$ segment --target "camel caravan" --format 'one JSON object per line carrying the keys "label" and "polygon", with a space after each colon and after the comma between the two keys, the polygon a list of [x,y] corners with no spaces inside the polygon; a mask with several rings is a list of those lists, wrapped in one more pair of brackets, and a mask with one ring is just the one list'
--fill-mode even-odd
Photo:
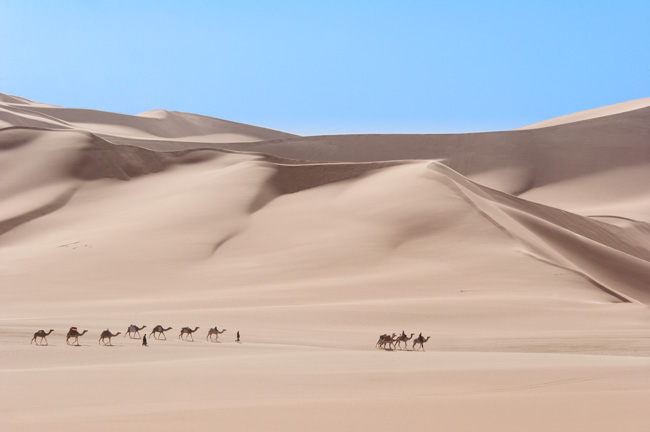
{"label": "camel caravan", "polygon": [[[375,348],[389,350],[394,350],[398,347],[402,351],[402,343],[404,344],[404,348],[408,351],[408,342],[413,339],[414,333],[411,333],[409,337],[403,330],[399,336],[396,333],[380,335]],[[430,336],[424,337],[421,332],[418,337],[413,340],[412,347],[413,351],[424,350],[424,344],[429,340]],[[418,344],[419,348],[415,349]]]}
{"label": "camel caravan", "polygon": [[[410,351],[407,343],[412,340],[412,351],[424,351],[424,345],[430,338],[430,336],[424,337],[421,332],[414,340],[414,333],[408,335],[403,331],[398,336],[396,333],[380,335],[375,348],[393,351],[397,349]],[[88,332],[88,330],[79,331],[77,327],[71,327],[66,335],[66,344],[74,346],[80,346],[79,342],[79,338]],[[48,345],[47,337],[55,331],[51,329],[47,332],[44,330],[40,330],[34,333],[32,338],[29,344],[35,343],[37,345]],[[98,342],[99,345],[112,346],[112,339],[123,333],[119,332],[114,334],[108,329],[101,332]],[[183,341],[194,342],[193,334],[198,331],[200,327],[196,326],[193,330],[191,327],[183,327],[180,331],[178,339]],[[165,333],[173,328],[171,327],[165,328],[161,325],[156,325],[148,337],[158,340],[167,340]],[[206,341],[214,343],[220,343],[219,338],[227,329],[220,330],[216,326],[209,329],[206,336]],[[130,324],[125,332],[124,337],[128,336],[132,339],[142,339],[140,332],[148,326],[140,327],[134,324]],[[236,342],[241,343],[238,331]],[[146,346],[146,332],[142,344]]]}
{"label": "camel caravan", "polygon": [[[79,331],[77,327],[71,327],[66,335],[66,344],[74,346],[80,346],[79,342],[79,338],[88,332],[88,330]],[[46,346],[49,345],[47,337],[54,332],[53,328],[48,331],[40,330],[34,333],[30,343]],[[99,345],[112,346],[112,338],[122,334],[120,331],[114,334],[108,329],[101,332],[98,342]],[[165,328],[161,325],[156,325],[148,337],[158,340],[166,340],[165,332],[172,330],[172,327]],[[130,324],[125,332],[124,337],[128,336],[132,339],[142,339],[140,332],[148,326],[137,327],[138,325]],[[183,327],[180,332],[178,339],[185,341],[194,341],[192,334],[200,328],[198,326],[193,329],[189,327]],[[205,340],[212,342],[219,342],[219,335],[224,333],[227,329],[219,330],[216,326],[209,329]],[[235,342],[242,343],[239,339],[239,332],[237,332],[238,339]]]}

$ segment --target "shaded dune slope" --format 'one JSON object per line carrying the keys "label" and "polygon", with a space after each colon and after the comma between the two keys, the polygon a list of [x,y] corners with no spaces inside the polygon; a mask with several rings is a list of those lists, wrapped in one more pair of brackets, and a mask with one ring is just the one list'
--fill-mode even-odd
{"label": "shaded dune slope", "polygon": [[650,163],[650,107],[618,114],[540,129],[517,131],[461,134],[413,135],[353,135],[319,136],[227,145],[222,147],[237,150],[261,152],[292,159],[320,161],[336,161],[359,162],[412,159],[437,159],[463,175],[471,177],[488,172],[502,171],[509,173],[507,182],[491,181],[508,186],[506,192],[516,194],[537,187],[585,175],[603,170]]}
{"label": "shaded dune slope", "polygon": [[[0,166],[9,180],[0,185],[0,197],[11,209],[0,214],[0,237],[17,231],[35,221],[43,220],[69,205],[73,196],[96,181],[107,179],[124,182],[150,176],[161,176],[194,162],[197,172],[213,173],[217,168],[211,162],[227,155],[242,157],[221,168],[231,178],[255,171],[257,180],[242,214],[244,219],[260,211],[281,197],[338,183],[349,184],[396,167],[416,164],[415,160],[439,160],[428,167],[477,212],[504,233],[504,238],[515,239],[532,257],[577,273],[620,300],[650,302],[650,292],[645,283],[650,277],[650,224],[638,222],[629,227],[620,227],[521,199],[511,195],[536,187],[616,167],[633,166],[650,162],[650,149],[648,145],[650,108],[540,129],[479,134],[441,135],[380,135],[286,138],[249,144],[197,143],[181,140],[167,148],[156,148],[155,142],[222,131],[225,123],[192,115],[161,112],[136,117],[89,111],[49,107],[13,108],[11,98],[4,97],[5,106],[0,119],[18,126],[0,129]],[[135,137],[122,136],[114,141],[106,134],[77,130],[81,124],[95,122],[140,130]],[[245,224],[239,223],[215,237],[210,255],[228,253],[226,245],[247,229]],[[474,183],[467,177],[491,172],[485,184]],[[413,226],[425,226],[430,216],[419,215]],[[160,138],[147,141],[152,148],[143,148],[141,138],[150,135]],[[26,204],[22,204],[21,195],[41,194]],[[491,182],[508,185],[499,191],[489,187]],[[411,176],[416,171],[406,170],[399,176]],[[241,125],[248,134],[251,127]],[[52,127],[59,120],[61,127]],[[51,185],[61,186],[44,190]]]}

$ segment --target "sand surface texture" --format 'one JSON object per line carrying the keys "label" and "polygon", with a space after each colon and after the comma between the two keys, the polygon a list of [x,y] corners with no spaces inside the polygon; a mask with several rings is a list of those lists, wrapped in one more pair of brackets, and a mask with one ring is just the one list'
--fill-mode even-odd
{"label": "sand surface texture", "polygon": [[[0,94],[0,431],[385,431],[403,428],[413,431],[642,431],[650,421],[650,109],[644,100],[552,120],[515,131],[436,135],[349,135],[305,137],[186,113],[153,111],[134,116],[54,106]],[[412,337],[404,349],[376,349],[379,335],[403,332]],[[126,335],[130,323],[144,328],[150,347]],[[66,345],[66,333],[71,326],[87,331],[76,346]],[[39,329],[54,331],[42,345],[29,342]],[[156,324],[170,329],[162,341],[150,335]],[[98,342],[105,329],[117,334],[109,347]],[[419,332],[429,338],[420,352],[412,349]],[[225,329],[214,343],[206,339],[209,328]],[[191,327],[193,342],[179,339],[182,327]]]}

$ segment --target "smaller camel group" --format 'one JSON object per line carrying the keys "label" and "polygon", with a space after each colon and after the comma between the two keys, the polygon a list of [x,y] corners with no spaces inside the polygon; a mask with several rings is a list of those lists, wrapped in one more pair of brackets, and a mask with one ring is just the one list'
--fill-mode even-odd
{"label": "smaller camel group", "polygon": [[[404,343],[404,348],[408,350],[408,341],[412,339],[415,334],[411,333],[409,337],[403,330],[399,336],[395,333],[390,334],[384,334],[380,335],[375,348],[382,348],[388,350],[393,350],[397,348],[402,349],[401,344]],[[424,344],[429,340],[430,336],[424,337],[421,332],[413,341],[412,348],[416,351],[420,349],[424,351]],[[420,346],[416,350],[416,345]]]}
{"label": "smaller camel group", "polygon": [[[79,338],[88,332],[88,329],[81,332],[75,327],[71,327],[66,335],[66,344],[71,345],[79,346]],[[55,331],[51,328],[48,332],[41,330],[35,332],[30,344],[34,343],[37,345],[48,345],[47,337]],[[102,345],[112,346],[112,338],[123,333],[119,332],[113,334],[108,328],[101,333],[98,344]],[[172,327],[165,328],[161,325],[157,325],[153,329],[149,336],[157,340],[166,340],[165,332],[171,330]],[[140,327],[131,323],[125,332],[124,337],[128,335],[131,339],[136,338],[141,338],[140,331],[147,327],[147,325]],[[192,334],[200,328],[198,326],[193,329],[189,327],[183,327],[180,332],[178,339],[188,341],[194,341]],[[214,328],[210,328],[205,339],[211,342],[218,342],[219,335],[224,333],[228,329],[219,330],[216,325]],[[237,342],[239,342],[239,332],[238,337]]]}

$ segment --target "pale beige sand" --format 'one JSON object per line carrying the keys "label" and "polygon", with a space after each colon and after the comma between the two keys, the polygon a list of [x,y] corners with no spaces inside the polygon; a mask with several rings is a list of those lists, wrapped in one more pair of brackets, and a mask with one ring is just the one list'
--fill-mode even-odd
{"label": "pale beige sand", "polygon": [[643,98],[641,99],[633,100],[583,111],[562,116],[519,128],[518,130],[541,128],[591,119],[612,115],[647,107],[650,106],[650,98]]}
{"label": "pale beige sand", "polygon": [[[0,430],[6,431],[349,430],[547,431],[551,430],[634,431],[645,428],[650,397],[650,192],[648,184],[650,110],[646,108],[536,130],[461,135],[301,137],[195,115],[157,111],[134,116],[59,108],[4,95],[0,100],[0,156]],[[402,331],[430,336],[424,352],[375,350],[380,333]],[[123,335],[129,324],[147,325],[146,335],[158,324],[172,327],[165,342],[151,339],[149,349]],[[65,345],[65,332],[72,325],[89,330],[77,348]],[[28,344],[35,330],[53,328],[48,347]],[[99,333],[106,328],[120,333],[110,347],[98,346]],[[191,343],[177,340],[183,326],[200,327]],[[217,344],[205,341],[208,328],[227,328]],[[244,344],[233,342],[237,330],[241,331]]]}

